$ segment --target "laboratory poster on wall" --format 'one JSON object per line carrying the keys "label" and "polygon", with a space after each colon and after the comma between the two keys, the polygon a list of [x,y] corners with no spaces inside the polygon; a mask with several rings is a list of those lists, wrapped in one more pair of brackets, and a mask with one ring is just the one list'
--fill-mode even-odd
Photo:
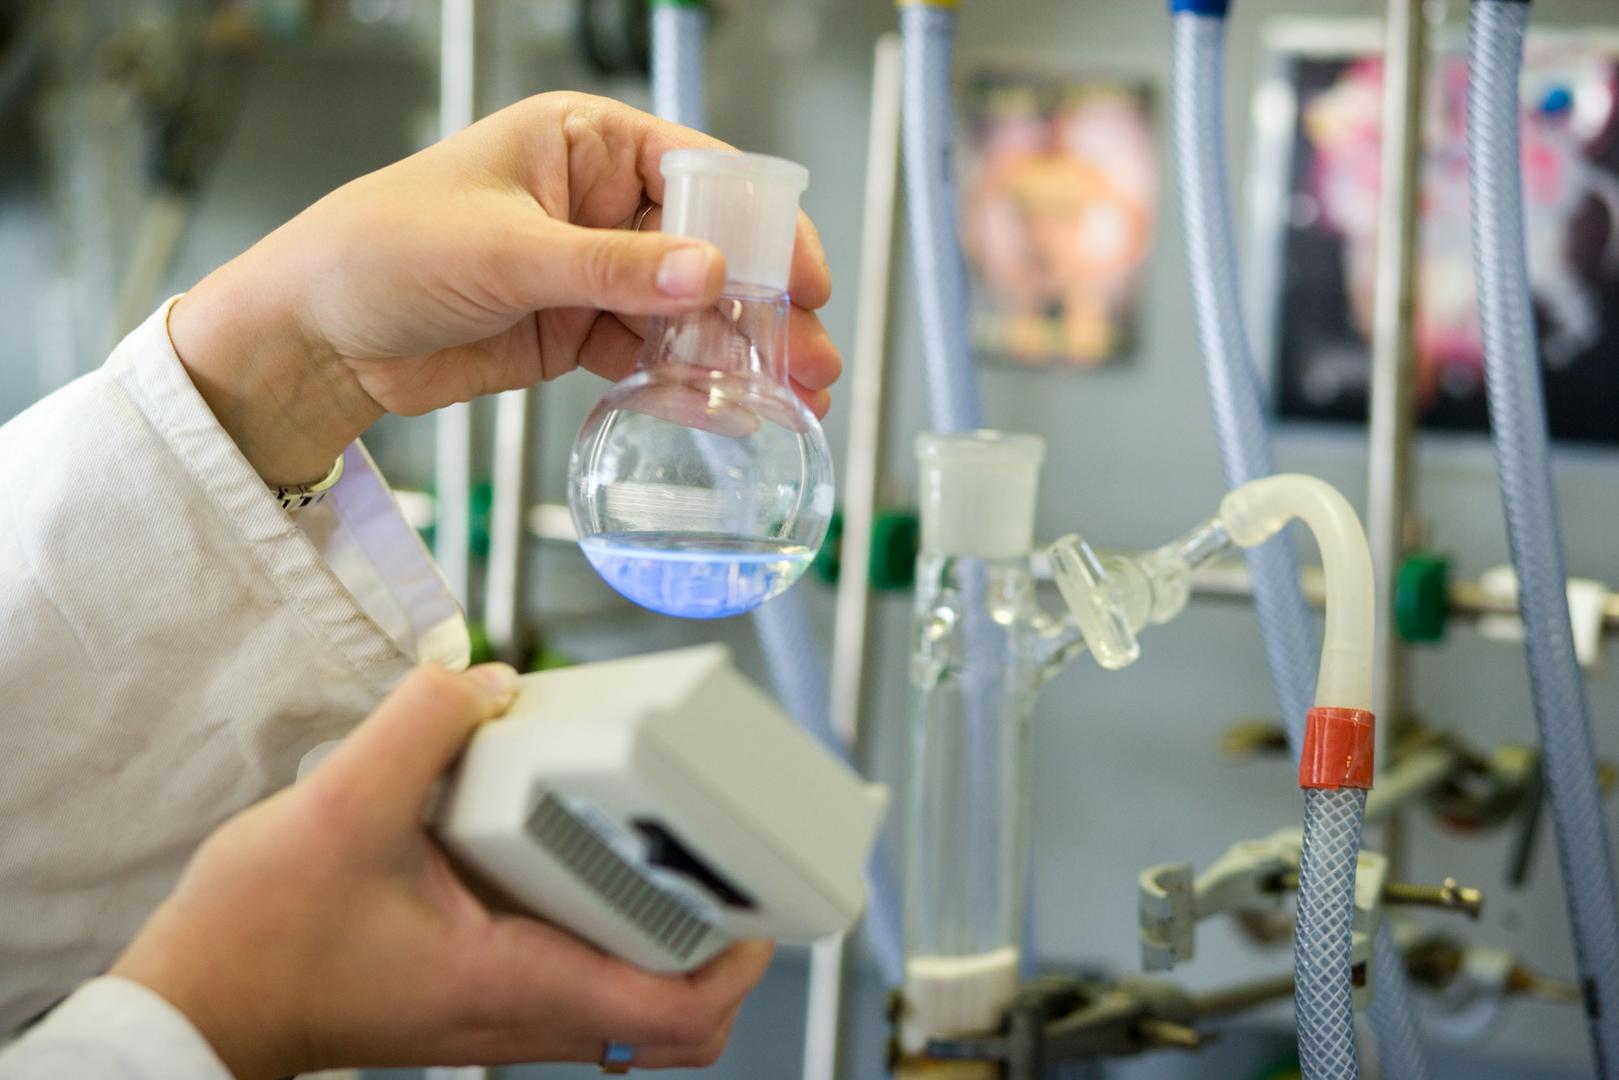
{"label": "laboratory poster on wall", "polygon": [[[1260,153],[1253,204],[1262,240],[1277,262],[1272,279],[1255,283],[1275,300],[1268,319],[1278,410],[1284,418],[1365,422],[1376,252],[1382,69],[1375,35],[1353,50],[1354,34],[1318,29],[1316,33],[1294,31],[1279,43],[1272,75],[1256,103]],[[1522,131],[1528,248],[1550,429],[1554,438],[1619,446],[1619,43],[1610,35],[1530,37],[1522,86]],[[1418,409],[1425,428],[1469,432],[1488,431],[1481,339],[1477,321],[1470,230],[1466,142],[1467,66],[1460,41],[1446,41],[1431,68],[1422,181],[1416,328]]]}
{"label": "laboratory poster on wall", "polygon": [[966,135],[959,149],[964,244],[971,281],[971,329],[979,355],[1031,366],[1087,369],[1129,358],[1139,334],[1140,276],[1153,235],[1158,186],[1150,90],[1143,82],[1033,68],[1026,62],[971,66],[963,88]]}

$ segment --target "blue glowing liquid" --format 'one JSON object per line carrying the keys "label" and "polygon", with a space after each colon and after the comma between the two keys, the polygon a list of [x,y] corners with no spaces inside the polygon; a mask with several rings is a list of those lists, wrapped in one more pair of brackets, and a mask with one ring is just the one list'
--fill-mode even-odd
{"label": "blue glowing liquid", "polygon": [[719,618],[748,611],[786,590],[806,568],[815,554],[806,547],[775,541],[762,541],[706,534],[666,533],[608,534],[581,540],[579,545],[599,575],[619,593],[639,605],[667,615],[697,619]]}

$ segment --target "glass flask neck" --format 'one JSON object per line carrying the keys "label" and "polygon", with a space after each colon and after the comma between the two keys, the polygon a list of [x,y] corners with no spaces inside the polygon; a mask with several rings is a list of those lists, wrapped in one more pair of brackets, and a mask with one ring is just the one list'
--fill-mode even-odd
{"label": "glass flask neck", "polygon": [[788,384],[788,363],[786,339],[790,302],[786,291],[733,281],[726,284],[719,300],[710,308],[655,320],[640,361],[642,371],[670,361],[728,374],[756,375],[785,388]]}

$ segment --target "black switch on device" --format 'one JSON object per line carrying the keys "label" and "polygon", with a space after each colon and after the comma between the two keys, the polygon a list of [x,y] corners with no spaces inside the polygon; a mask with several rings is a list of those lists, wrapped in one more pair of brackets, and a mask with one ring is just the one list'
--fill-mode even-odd
{"label": "black switch on device", "polygon": [[645,818],[634,820],[633,824],[646,840],[648,846],[647,857],[650,864],[675,872],[693,881],[728,907],[749,911],[757,910],[755,902],[694,852],[670,829],[658,822]]}

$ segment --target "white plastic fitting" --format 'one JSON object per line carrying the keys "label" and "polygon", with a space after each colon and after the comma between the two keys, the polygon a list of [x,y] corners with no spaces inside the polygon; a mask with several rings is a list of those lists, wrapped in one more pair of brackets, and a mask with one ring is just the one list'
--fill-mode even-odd
{"label": "white plastic fitting", "polygon": [[1053,543],[1046,551],[1055,581],[1094,660],[1106,670],[1119,670],[1138,660],[1141,650],[1135,634],[1149,624],[1166,623],[1180,614],[1189,599],[1191,570],[1230,547],[1230,539],[1217,519],[1203,523],[1185,535],[1154,550],[1138,555],[1112,555],[1101,558],[1078,534],[1070,534]]}
{"label": "white plastic fitting", "polygon": [[1019,951],[1011,946],[989,952],[965,956],[923,956],[911,958],[906,965],[905,996],[906,1012],[902,1028],[902,1043],[908,1053],[921,1053],[928,1038],[981,1035],[996,1030],[1017,993],[1019,980]]}
{"label": "white plastic fitting", "polygon": [[777,292],[787,289],[796,234],[800,196],[809,184],[805,167],[778,157],[718,150],[681,149],[664,153],[659,168],[665,180],[662,228],[664,233],[700,238],[716,245],[727,259],[727,282],[756,286]]}
{"label": "white plastic fitting", "polygon": [[961,558],[1004,559],[1025,556],[1031,551],[1039,470],[1044,454],[1044,441],[1036,436],[980,431],[958,434],[922,433],[915,442],[922,471],[920,482],[923,550]]}
{"label": "white plastic fitting", "polygon": [[1353,508],[1339,491],[1320,479],[1302,474],[1282,474],[1253,481],[1229,492],[1221,503],[1219,518],[1233,542],[1244,548],[1257,546],[1283,529],[1293,518],[1302,521],[1311,531],[1320,550],[1325,580],[1325,627],[1315,700],[1316,705],[1370,711],[1372,707],[1372,655],[1375,590],[1372,562],[1363,528]]}

